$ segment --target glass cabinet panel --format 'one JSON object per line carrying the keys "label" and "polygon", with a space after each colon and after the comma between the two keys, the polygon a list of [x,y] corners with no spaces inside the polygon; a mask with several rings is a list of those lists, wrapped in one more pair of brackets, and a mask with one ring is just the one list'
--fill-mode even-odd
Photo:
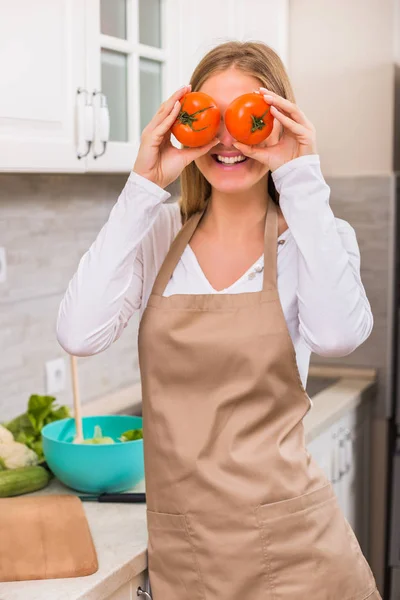
{"label": "glass cabinet panel", "polygon": [[160,0],[139,0],[139,43],[155,47],[161,48],[162,44],[161,33],[161,4]]}
{"label": "glass cabinet panel", "polygon": [[100,10],[101,20],[101,33],[121,39],[127,39],[127,23],[126,0],[101,0]]}
{"label": "glass cabinet panel", "polygon": [[[101,128],[100,118],[106,119],[106,111],[95,110],[96,126],[96,137],[92,152],[94,156],[90,166],[94,170],[108,169],[117,171],[126,169],[130,165],[132,158],[138,147],[142,131],[154,116],[162,102],[169,73],[165,71],[165,64],[168,57],[167,49],[163,45],[166,38],[164,31],[168,24],[172,0],[82,0],[92,4],[93,8],[92,19],[88,19],[87,26],[90,36],[96,46],[92,60],[96,59],[96,66],[92,80],[91,89],[103,93],[107,101],[110,128],[108,140],[104,140],[106,127]],[[92,102],[97,110],[100,105],[101,98],[99,94]]]}
{"label": "glass cabinet panel", "polygon": [[103,49],[101,51],[101,69],[102,91],[107,97],[110,116],[110,141],[128,141],[128,108],[127,104],[128,100],[127,79],[127,55],[114,51]]}
{"label": "glass cabinet panel", "polygon": [[161,63],[157,61],[141,57],[140,60],[140,79],[139,83],[140,95],[140,131],[142,131],[156,113],[161,103],[161,87],[162,83],[161,78]]}

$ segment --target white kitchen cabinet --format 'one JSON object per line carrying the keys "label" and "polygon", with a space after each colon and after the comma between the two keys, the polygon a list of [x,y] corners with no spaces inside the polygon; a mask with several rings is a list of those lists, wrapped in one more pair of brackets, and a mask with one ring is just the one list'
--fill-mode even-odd
{"label": "white kitchen cabinet", "polygon": [[286,63],[288,52],[288,0],[217,0],[203,0],[196,9],[193,3],[182,0],[171,0],[174,7],[174,15],[182,24],[179,44],[172,48],[173,54],[172,64],[176,66],[180,75],[179,82],[187,83],[193,70],[204,54],[213,47],[230,39],[263,41],[275,49]]}
{"label": "white kitchen cabinet", "polygon": [[35,2],[24,0],[0,0],[0,62],[1,66],[0,89],[0,171],[56,171],[79,172],[86,170],[85,164],[77,158],[75,123],[75,109],[77,88],[85,85],[85,70],[83,60],[85,43],[84,30],[84,2],[80,0],[42,0]]}
{"label": "white kitchen cabinet", "polygon": [[354,442],[356,427],[356,415],[354,410],[343,417],[335,427],[335,441],[339,468],[338,497],[342,510],[354,530],[355,528],[355,521],[354,517],[356,508],[357,494],[355,487],[355,474],[360,466],[355,463]]}
{"label": "white kitchen cabinet", "polygon": [[178,23],[171,12],[170,0],[41,0],[35,3],[19,0],[12,3],[0,0],[0,55],[2,67],[0,90],[0,171],[61,172],[112,171],[129,172],[133,165],[139,144],[141,131],[173,86],[168,80],[167,48],[178,41]]}
{"label": "white kitchen cabinet", "polygon": [[113,593],[104,600],[136,600],[140,599],[145,600],[147,596],[143,595],[138,596],[137,591],[139,587],[144,590],[148,589],[147,588],[148,574],[147,568],[146,570],[137,575],[130,581],[123,585]]}
{"label": "white kitchen cabinet", "polygon": [[347,491],[346,495],[348,502],[346,509],[346,516],[352,527],[356,533],[361,546],[365,553],[368,553],[369,528],[370,490],[369,492],[370,481],[369,477],[370,467],[370,405],[366,403],[348,415],[343,424],[346,434],[350,441],[349,446],[350,458],[349,463],[349,467],[345,476],[343,477],[344,487]]}
{"label": "white kitchen cabinet", "polygon": [[365,402],[343,416],[307,445],[308,450],[331,482],[344,515],[349,522],[357,537],[364,553],[368,556],[369,520],[369,444],[370,410],[369,403]]}
{"label": "white kitchen cabinet", "polygon": [[202,5],[184,0],[43,0],[33,3],[26,0],[16,0],[12,3],[0,0],[0,59],[3,67],[0,88],[0,170],[7,172],[129,172],[134,164],[142,130],[155,113],[163,100],[188,81],[196,64],[210,48],[228,39],[261,40],[272,46],[286,62],[288,26],[287,22],[288,0],[203,0]]}
{"label": "white kitchen cabinet", "polygon": [[288,43],[289,29],[288,25],[289,17],[289,0],[253,0],[250,4],[248,0],[232,0],[234,19],[234,34],[238,39],[245,40],[259,40],[264,42],[273,48],[287,66],[288,54]]}
{"label": "white kitchen cabinet", "polygon": [[131,592],[131,585],[130,583],[126,583],[109,596],[108,596],[106,600],[131,600],[132,597]]}
{"label": "white kitchen cabinet", "polygon": [[86,85],[92,94],[96,125],[101,122],[101,103],[107,103],[110,124],[108,142],[101,141],[100,126],[95,126],[94,143],[87,159],[87,171],[111,171],[128,172],[132,169],[137,153],[143,128],[157,111],[163,99],[172,93],[175,81],[170,66],[169,49],[178,41],[180,24],[173,12],[173,2],[166,0],[86,0]]}

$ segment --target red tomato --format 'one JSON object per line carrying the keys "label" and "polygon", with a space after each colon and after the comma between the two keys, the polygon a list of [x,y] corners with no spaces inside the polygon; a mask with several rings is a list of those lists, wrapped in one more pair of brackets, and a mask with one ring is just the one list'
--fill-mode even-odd
{"label": "red tomato", "polygon": [[204,145],[213,140],[217,133],[220,125],[220,111],[211,97],[203,92],[191,92],[180,98],[181,106],[179,114],[171,129],[171,131],[178,141],[184,145],[190,147],[198,147]]}
{"label": "red tomato", "polygon": [[269,136],[273,127],[273,117],[270,111],[270,106],[259,93],[251,92],[242,95],[233,100],[227,108],[224,116],[225,124],[230,134],[238,141],[248,145],[258,144]]}

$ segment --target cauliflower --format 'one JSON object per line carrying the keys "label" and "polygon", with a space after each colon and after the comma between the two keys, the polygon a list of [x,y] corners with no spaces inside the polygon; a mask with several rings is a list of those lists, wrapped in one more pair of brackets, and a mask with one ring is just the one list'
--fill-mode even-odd
{"label": "cauliflower", "polygon": [[14,441],[11,443],[0,443],[0,462],[4,465],[6,469],[13,469],[21,467],[38,465],[38,455],[24,444]]}
{"label": "cauliflower", "polygon": [[6,428],[0,424],[0,444],[9,444],[14,443],[14,437],[12,433]]}

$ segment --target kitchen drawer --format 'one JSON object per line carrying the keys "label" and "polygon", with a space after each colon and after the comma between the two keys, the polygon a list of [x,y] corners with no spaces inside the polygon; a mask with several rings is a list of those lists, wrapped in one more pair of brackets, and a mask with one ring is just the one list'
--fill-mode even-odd
{"label": "kitchen drawer", "polygon": [[147,591],[146,582],[147,584],[148,575],[148,571],[146,568],[146,570],[137,575],[136,577],[131,580],[131,600],[137,600],[141,598],[143,599],[143,596],[138,596],[137,594],[137,590],[139,586],[143,589]]}
{"label": "kitchen drawer", "polygon": [[108,600],[131,600],[131,583],[129,582],[122,586],[111,595],[106,599]]}
{"label": "kitchen drawer", "polygon": [[140,598],[140,596],[137,596],[137,589],[139,586],[146,590],[145,585],[147,574],[147,569],[136,576],[130,581],[119,588],[112,594],[105,599],[108,600],[136,600]]}

